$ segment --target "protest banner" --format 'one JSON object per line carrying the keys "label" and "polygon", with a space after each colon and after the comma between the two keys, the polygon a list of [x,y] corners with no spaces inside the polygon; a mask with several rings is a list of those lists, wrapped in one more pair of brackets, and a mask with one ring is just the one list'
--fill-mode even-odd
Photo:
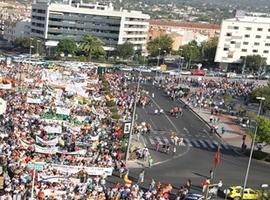
{"label": "protest banner", "polygon": [[37,136],[36,137],[36,143],[43,144],[41,145],[55,146],[58,142],[59,138],[57,137],[51,140],[45,141],[47,140],[44,140],[41,138]]}
{"label": "protest banner", "polygon": [[56,113],[59,114],[66,115],[70,115],[70,109],[61,107],[56,107]]}
{"label": "protest banner", "polygon": [[50,125],[46,126],[45,125],[44,130],[48,133],[55,133],[59,134],[62,133],[62,127],[60,126],[48,126]]}
{"label": "protest banner", "polygon": [[5,84],[1,83],[0,85],[0,89],[7,90],[12,88],[12,84],[11,83]]}
{"label": "protest banner", "polygon": [[5,100],[1,98],[0,99],[0,115],[1,115],[6,112],[7,104]]}
{"label": "protest banner", "polygon": [[58,147],[42,147],[38,145],[35,144],[34,146],[35,148],[35,152],[39,153],[48,154],[56,154],[58,151]]}
{"label": "protest banner", "polygon": [[32,104],[30,103],[35,104],[41,104],[42,103],[41,99],[35,98],[27,97],[27,103]]}

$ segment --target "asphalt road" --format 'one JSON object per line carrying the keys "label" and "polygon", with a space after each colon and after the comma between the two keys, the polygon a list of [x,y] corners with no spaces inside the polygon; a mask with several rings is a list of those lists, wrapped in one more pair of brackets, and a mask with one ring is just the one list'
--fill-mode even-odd
{"label": "asphalt road", "polygon": [[[170,110],[173,105],[177,105],[184,106],[179,102],[174,102],[169,99],[162,90],[149,85],[145,85],[142,87],[150,93],[154,92],[155,94],[153,106],[148,106],[145,108],[138,108],[137,112],[139,121],[145,121],[151,124],[154,131],[148,135],[144,136],[144,142],[149,149],[153,149],[150,152],[154,160],[155,164],[152,168],[146,170],[146,184],[153,178],[164,183],[171,183],[173,186],[178,188],[185,183],[187,179],[191,179],[194,185],[200,186],[202,181],[209,176],[209,172],[213,165],[213,158],[219,144],[221,148],[221,162],[215,170],[215,182],[222,180],[224,187],[232,185],[242,185],[244,181],[244,177],[248,161],[248,157],[237,154],[231,149],[229,145],[224,144],[216,135],[209,134],[209,129],[207,125],[199,119],[198,119],[196,115],[189,110],[184,108],[183,116],[178,118],[172,117],[167,113],[163,115],[155,115],[153,111],[157,108],[162,108],[165,112]],[[270,184],[270,165],[265,163],[253,160],[250,170],[248,185],[250,187],[258,188],[262,183],[266,183]],[[154,142],[158,141],[165,142],[170,139],[170,131],[175,131],[179,137],[183,137],[185,141],[185,146],[177,147],[177,152],[175,156],[166,154],[161,152],[157,152],[154,150]],[[133,169],[131,172],[131,176],[137,177],[139,169]]]}

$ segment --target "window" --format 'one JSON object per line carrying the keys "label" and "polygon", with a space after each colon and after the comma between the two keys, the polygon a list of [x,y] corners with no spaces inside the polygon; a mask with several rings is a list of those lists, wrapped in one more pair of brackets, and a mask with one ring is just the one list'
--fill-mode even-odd
{"label": "window", "polygon": [[257,31],[262,31],[264,29],[260,28],[257,28]]}
{"label": "window", "polygon": [[232,34],[231,33],[227,33],[226,36],[232,36]]}
{"label": "window", "polygon": [[251,52],[256,53],[259,51],[255,49]]}
{"label": "window", "polygon": [[243,37],[248,38],[251,36],[247,34]]}
{"label": "window", "polygon": [[265,43],[265,46],[270,46],[270,43]]}
{"label": "window", "polygon": [[246,30],[252,30],[252,28],[250,27],[246,27]]}
{"label": "window", "polygon": [[228,48],[225,48],[222,50],[227,51],[228,51]]}
{"label": "window", "polygon": [[255,42],[254,45],[257,46],[260,44],[257,42]]}
{"label": "window", "polygon": [[237,43],[234,41],[229,42],[232,44],[233,44]]}
{"label": "window", "polygon": [[261,38],[261,36],[260,35],[256,35],[255,38]]}
{"label": "window", "polygon": [[247,49],[243,49],[240,51],[244,52],[247,52]]}
{"label": "window", "polygon": [[268,39],[270,39],[270,36],[265,37]]}
{"label": "window", "polygon": [[268,32],[270,32],[270,29],[268,29]]}
{"label": "window", "polygon": [[234,26],[233,29],[238,30],[240,28],[238,26]]}
{"label": "window", "polygon": [[270,52],[268,50],[264,50],[264,51],[262,52],[266,54]]}
{"label": "window", "polygon": [[243,42],[243,45],[248,45],[250,43],[248,42]]}

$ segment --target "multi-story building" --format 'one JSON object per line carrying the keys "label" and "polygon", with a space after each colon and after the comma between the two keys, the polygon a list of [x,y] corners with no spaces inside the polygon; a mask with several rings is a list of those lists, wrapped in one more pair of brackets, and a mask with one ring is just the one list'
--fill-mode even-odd
{"label": "multi-story building", "polygon": [[150,20],[150,26],[148,34],[148,39],[151,40],[166,34],[170,36],[173,40],[173,50],[178,50],[180,46],[184,45],[188,43],[193,40],[195,40],[199,43],[200,43],[209,39],[213,37],[217,37],[219,35],[220,27],[219,25],[203,23],[187,22],[180,21],[174,20]]}
{"label": "multi-story building", "polygon": [[30,18],[28,18],[15,22],[6,22],[3,37],[4,39],[10,42],[13,42],[17,39],[15,38],[24,37],[29,37],[30,35],[30,27],[31,23],[30,22]]}
{"label": "multi-story building", "polygon": [[147,33],[149,26],[149,21],[150,16],[139,11],[115,10],[112,5],[92,4],[85,4],[81,2],[73,3],[71,0],[66,4],[49,3],[45,0],[36,0],[32,5],[31,35],[45,40],[48,45],[56,46],[60,39],[71,38],[79,42],[84,35],[89,34],[100,38],[105,44],[104,50],[110,50],[117,45],[127,42],[134,44],[135,48],[144,50],[146,49]]}
{"label": "multi-story building", "polygon": [[270,17],[255,17],[251,16],[239,15],[234,18],[228,19],[222,21],[221,30],[217,49],[216,53],[215,62],[219,62],[224,68],[228,67],[241,67],[243,65],[245,57],[249,55],[259,55],[265,58],[268,66],[270,63]]}

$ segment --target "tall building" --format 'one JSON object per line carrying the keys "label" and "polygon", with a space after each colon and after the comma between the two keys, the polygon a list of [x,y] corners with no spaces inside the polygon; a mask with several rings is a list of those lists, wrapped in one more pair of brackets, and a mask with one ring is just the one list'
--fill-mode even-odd
{"label": "tall building", "polygon": [[222,21],[221,30],[217,49],[216,53],[215,62],[219,62],[221,66],[225,68],[230,67],[237,67],[241,68],[243,64],[245,57],[249,55],[259,55],[265,58],[268,66],[270,63],[270,17],[245,16],[244,14],[242,15],[238,15],[234,18],[228,19]]}
{"label": "tall building", "polygon": [[150,26],[148,34],[148,39],[151,40],[164,35],[168,35],[172,38],[173,42],[173,46],[172,49],[174,50],[178,50],[180,46],[187,44],[193,40],[198,41],[196,42],[200,43],[209,39],[213,37],[217,37],[219,35],[220,27],[219,25],[203,23],[187,22],[176,20],[167,20],[163,19],[165,20],[149,20]]}
{"label": "tall building", "polygon": [[122,44],[126,42],[132,43],[136,49],[146,50],[147,34],[149,26],[149,22],[150,16],[139,11],[115,10],[110,3],[110,5],[96,4],[85,4],[81,2],[76,2],[69,0],[67,4],[50,3],[45,0],[36,0],[32,5],[31,36],[40,38],[45,40],[47,45],[52,46],[56,46],[60,39],[71,38],[78,42],[84,35],[89,34],[98,37],[105,43],[104,50],[111,50],[118,44]]}

